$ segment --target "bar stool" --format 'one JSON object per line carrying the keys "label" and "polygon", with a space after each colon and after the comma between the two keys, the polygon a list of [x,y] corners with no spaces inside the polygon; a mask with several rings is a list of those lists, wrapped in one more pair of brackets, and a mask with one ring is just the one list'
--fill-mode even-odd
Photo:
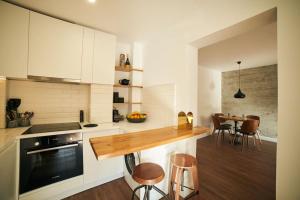
{"label": "bar stool", "polygon": [[137,183],[141,184],[141,185],[135,188],[133,192],[131,200],[135,200],[134,199],[136,191],[142,188],[145,188],[144,200],[150,200],[150,191],[153,189],[157,191],[159,193],[164,197],[168,199],[169,199],[167,195],[161,190],[154,185],[162,181],[165,175],[165,174],[162,168],[158,165],[154,163],[143,163],[138,165],[134,168],[132,175],[132,177]]}
{"label": "bar stool", "polygon": [[[190,155],[186,154],[176,154],[172,156],[171,157],[171,169],[169,183],[169,195],[171,199],[174,199],[174,184],[176,184],[175,196],[175,200],[179,200],[180,196],[180,190],[184,190],[182,189],[185,188],[192,190],[194,192],[192,192],[183,199],[188,199],[198,194],[199,194],[199,186],[198,177],[197,162],[196,158]],[[183,185],[184,181],[183,182],[184,171],[190,172],[192,176],[193,180],[192,179],[194,188],[190,188],[186,186]]]}

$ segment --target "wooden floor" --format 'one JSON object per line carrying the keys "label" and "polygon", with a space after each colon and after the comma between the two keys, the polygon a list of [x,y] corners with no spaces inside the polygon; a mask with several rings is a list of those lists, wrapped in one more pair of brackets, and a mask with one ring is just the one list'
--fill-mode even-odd
{"label": "wooden floor", "polygon": [[[263,141],[260,152],[252,146],[252,142],[249,149],[245,148],[243,152],[241,152],[241,146],[237,145],[233,146],[229,144],[227,138],[222,142],[220,141],[217,145],[214,136],[210,136],[205,138],[198,140],[197,147],[197,154],[200,185],[200,191],[199,195],[192,198],[191,200],[246,200],[270,200],[275,199],[276,160],[276,143],[274,143]],[[67,198],[67,200],[126,200],[130,199],[132,191],[124,180],[125,179],[118,179],[103,185],[88,190]]]}

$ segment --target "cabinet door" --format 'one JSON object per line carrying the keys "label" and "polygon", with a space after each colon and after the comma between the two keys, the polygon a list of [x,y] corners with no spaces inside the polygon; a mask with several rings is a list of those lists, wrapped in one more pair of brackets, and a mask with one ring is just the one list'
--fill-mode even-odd
{"label": "cabinet door", "polygon": [[115,36],[105,33],[97,31],[95,31],[94,53],[93,72],[93,83],[102,84],[113,84],[114,82],[114,74],[115,60],[115,56],[116,40]]}
{"label": "cabinet door", "polygon": [[81,78],[81,82],[84,83],[92,83],[93,65],[93,61],[94,43],[94,38],[95,32],[93,29],[85,28],[84,27],[83,34],[83,44],[82,61]]}
{"label": "cabinet door", "polygon": [[28,75],[74,79],[80,79],[81,75],[82,40],[83,33],[83,29],[81,26],[77,25],[53,18],[30,11],[29,45],[29,50]]}
{"label": "cabinet door", "polygon": [[119,130],[104,130],[106,131],[91,132],[87,132],[83,134],[83,148],[84,170],[84,184],[101,184],[105,182],[110,181],[123,175],[123,156],[114,157],[101,160],[97,160],[90,143],[89,140],[90,138],[101,137],[103,136],[119,134]]}
{"label": "cabinet door", "polygon": [[2,1],[0,1],[0,56],[0,76],[5,76],[15,78],[27,78],[27,70],[28,48],[28,35],[29,15],[29,11],[27,10],[13,5]]}

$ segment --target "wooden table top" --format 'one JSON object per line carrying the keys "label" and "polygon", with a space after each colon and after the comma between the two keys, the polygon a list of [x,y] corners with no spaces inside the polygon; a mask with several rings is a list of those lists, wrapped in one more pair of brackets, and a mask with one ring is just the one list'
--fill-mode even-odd
{"label": "wooden table top", "polygon": [[218,116],[218,117],[226,120],[239,121],[246,121],[248,118],[245,117],[245,118],[238,116],[231,116],[225,115],[223,116]]}
{"label": "wooden table top", "polygon": [[113,157],[127,154],[135,152],[166,144],[189,138],[195,136],[210,132],[210,129],[206,127],[196,127],[191,130],[178,130],[177,127],[171,126],[173,127],[168,127],[137,132],[128,133],[115,135],[92,138],[90,139],[90,143],[95,154],[98,160],[105,158]]}

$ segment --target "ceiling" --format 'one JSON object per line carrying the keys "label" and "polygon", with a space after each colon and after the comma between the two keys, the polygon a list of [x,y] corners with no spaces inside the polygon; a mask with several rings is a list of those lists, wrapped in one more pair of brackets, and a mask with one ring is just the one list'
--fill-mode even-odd
{"label": "ceiling", "polygon": [[277,22],[272,22],[272,23],[259,27],[245,33],[236,36],[213,44],[199,49],[198,54],[198,62],[199,66],[213,69],[221,71],[227,71],[234,70],[238,69],[238,64],[237,66],[236,61],[242,61],[241,68],[249,68],[269,65],[277,63]]}
{"label": "ceiling", "polygon": [[56,17],[91,27],[97,28],[104,31],[116,34],[119,40],[137,40],[142,39],[152,34],[157,34],[157,30],[162,31],[169,28],[179,21],[197,11],[201,4],[202,0],[185,0],[183,4],[181,0],[102,0],[98,0],[93,4],[88,2],[88,0],[9,0],[10,2]]}

